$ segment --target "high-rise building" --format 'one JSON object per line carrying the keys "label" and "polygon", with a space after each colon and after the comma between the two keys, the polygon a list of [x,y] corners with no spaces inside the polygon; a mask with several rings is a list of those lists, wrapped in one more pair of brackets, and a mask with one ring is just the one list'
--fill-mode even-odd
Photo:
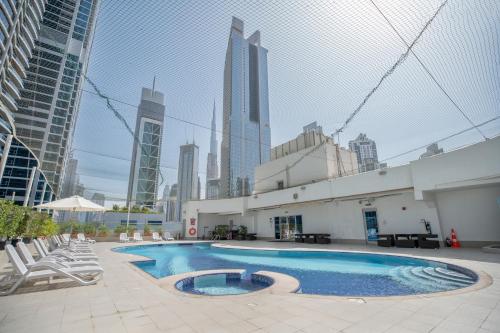
{"label": "high-rise building", "polygon": [[441,154],[445,151],[441,148],[439,148],[438,143],[432,143],[431,145],[427,146],[426,150],[427,151],[420,155],[420,158],[423,158],[433,156],[439,154]]}
{"label": "high-rise building", "polygon": [[211,125],[210,147],[210,151],[207,156],[206,186],[205,197],[207,199],[218,199],[218,187],[216,190],[215,186],[219,187],[219,182],[218,177],[219,177],[217,157],[217,149],[216,126],[216,113],[215,102],[214,100],[212,120]]}
{"label": "high-rise building", "polygon": [[[86,222],[101,222],[103,219],[103,212],[86,212],[86,219],[85,217]],[[105,195],[101,193],[96,192],[94,193],[93,193],[90,199],[93,202],[99,205],[104,206],[105,204]]]}
{"label": "high-rise building", "polygon": [[207,180],[206,185],[206,199],[209,200],[214,200],[219,198],[220,182],[220,178],[215,178],[217,179],[211,179]]}
{"label": "high-rise building", "polygon": [[[19,98],[19,108],[14,114],[18,137],[33,151],[40,161],[42,170],[57,194],[60,194],[64,171],[69,155],[76,121],[78,114],[83,81],[87,68],[98,8],[100,0],[48,0],[44,14],[39,36],[34,43],[35,47],[29,60],[29,68],[23,79],[23,86]],[[27,57],[24,61],[28,63]]]}
{"label": "high-rise building", "polygon": [[177,197],[176,220],[180,222],[182,215],[182,206],[183,202],[191,200],[199,200],[199,180],[198,176],[199,156],[199,147],[193,143],[191,144],[187,144],[180,146],[179,162],[178,169]]}
{"label": "high-rise building", "polygon": [[61,194],[61,198],[65,198],[73,196],[78,194],[79,190],[79,176],[77,172],[78,164],[78,160],[74,159],[75,158],[70,158],[66,165],[65,175],[62,187]]}
{"label": "high-rise building", "polygon": [[173,184],[170,190],[166,204],[166,208],[165,212],[166,216],[166,221],[168,222],[172,222],[177,220],[176,214],[177,198],[177,184]]}
{"label": "high-rise building", "polygon": [[153,89],[142,88],[142,94],[137,114],[130,173],[127,200],[127,205],[136,205],[154,208],[157,199],[158,187],[158,179],[160,171],[159,167],[160,163],[164,116],[165,110],[164,97],[163,93],[154,90],[154,82]]}
{"label": "high-rise building", "polygon": [[261,46],[260,32],[256,31],[248,38],[244,39],[244,23],[239,19],[233,17],[225,60],[224,75],[223,114],[223,135],[221,147],[221,188],[219,193],[221,197],[233,197],[250,195],[253,187],[255,167],[270,160],[270,136],[267,62],[267,49]]}
{"label": "high-rise building", "polygon": [[356,139],[349,141],[349,150],[356,152],[357,157],[359,172],[365,172],[378,169],[379,167],[378,157],[376,145],[375,141],[368,138],[365,133],[360,133]]}
{"label": "high-rise building", "polygon": [[0,132],[0,198],[7,198],[21,205],[30,206],[50,201],[55,197],[52,187],[46,180],[45,174],[40,168],[40,162],[35,154],[18,136],[17,125],[14,120],[14,115],[19,106],[17,101],[20,97],[24,84],[23,79],[27,76],[26,71],[29,65],[29,59],[32,55],[35,44],[40,32],[40,23],[46,8],[47,1],[42,0],[22,1],[5,1],[0,1]]}

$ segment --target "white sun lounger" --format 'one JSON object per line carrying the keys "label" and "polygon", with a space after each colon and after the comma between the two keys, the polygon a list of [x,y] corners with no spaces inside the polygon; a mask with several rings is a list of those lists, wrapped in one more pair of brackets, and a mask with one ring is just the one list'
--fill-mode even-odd
{"label": "white sun lounger", "polygon": [[162,239],[159,234],[158,232],[153,232],[152,235],[152,240],[155,241],[161,241]]}
{"label": "white sun lounger", "polygon": [[129,242],[130,240],[130,239],[126,233],[120,233],[119,241],[122,242]]}
{"label": "white sun lounger", "polygon": [[166,231],[163,234],[163,238],[166,240],[174,240],[174,238],[173,238],[171,234],[170,236],[170,232]]}
{"label": "white sun lounger", "polygon": [[94,253],[88,244],[89,243],[85,243],[75,244],[77,243],[73,242],[70,244],[63,244],[58,237],[52,235],[51,239],[54,250],[58,249],[62,249],[73,252],[84,253]]}
{"label": "white sun lounger", "polygon": [[103,268],[96,266],[88,266],[68,268],[56,263],[48,262],[37,263],[33,265],[28,269],[23,263],[21,259],[12,245],[8,244],[5,248],[7,254],[17,274],[17,280],[10,288],[4,291],[0,291],[0,295],[8,295],[15,291],[23,282],[27,281],[57,277],[68,278],[83,285],[95,284],[100,278],[103,272]]}
{"label": "white sun lounger", "polygon": [[166,231],[163,234],[163,238],[166,240],[175,240],[174,237],[173,238],[171,234],[170,236],[170,232]]}
{"label": "white sun lounger", "polygon": [[[98,260],[98,257],[93,253],[89,252],[85,252],[81,253],[79,252],[66,250],[64,249],[58,248],[50,252],[47,248],[43,240],[35,239],[35,247],[41,256],[46,256],[51,255],[64,257],[70,260]],[[41,252],[39,250],[36,244],[39,245]]]}
{"label": "white sun lounger", "polygon": [[94,244],[96,241],[92,239],[88,238],[87,239],[83,233],[78,233],[77,236],[77,240],[80,242],[87,242],[91,244]]}
{"label": "white sun lounger", "polygon": [[[40,256],[40,259],[37,261],[34,259],[30,251],[26,245],[22,242],[17,242],[17,248],[20,256],[23,260],[25,264],[28,268],[32,266],[37,263],[48,261],[57,263],[69,268],[71,267],[86,266],[101,266],[95,261],[85,261],[75,260],[63,259],[63,257],[53,256],[43,256],[45,257]],[[37,243],[34,242],[34,244],[39,244]]]}
{"label": "white sun lounger", "polygon": [[135,232],[133,236],[133,241],[143,241],[143,239],[140,233],[139,232]]}

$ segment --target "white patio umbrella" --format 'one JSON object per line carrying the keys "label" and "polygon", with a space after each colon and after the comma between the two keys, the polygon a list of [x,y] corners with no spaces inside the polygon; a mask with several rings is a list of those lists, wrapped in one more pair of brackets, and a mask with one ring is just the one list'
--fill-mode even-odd
{"label": "white patio umbrella", "polygon": [[[76,195],[71,197],[66,198],[35,206],[34,208],[49,209],[59,211],[82,212],[99,212],[106,211],[106,208],[82,197]],[[70,235],[72,232],[72,224],[71,226]]]}

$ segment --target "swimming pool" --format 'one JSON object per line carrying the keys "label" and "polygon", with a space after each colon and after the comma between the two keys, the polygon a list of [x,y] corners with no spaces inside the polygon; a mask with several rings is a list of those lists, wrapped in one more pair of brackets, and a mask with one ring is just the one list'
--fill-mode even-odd
{"label": "swimming pool", "polygon": [[445,291],[466,287],[475,283],[478,279],[475,273],[467,269],[439,262],[407,257],[364,253],[320,251],[270,250],[222,248],[214,247],[207,243],[196,243],[192,244],[158,244],[123,247],[113,249],[118,252],[140,255],[152,259],[133,262],[139,268],[157,278],[195,271],[213,269],[246,269],[246,275],[262,270],[287,274],[301,281],[299,293],[327,295],[352,296],[385,296],[418,294]]}

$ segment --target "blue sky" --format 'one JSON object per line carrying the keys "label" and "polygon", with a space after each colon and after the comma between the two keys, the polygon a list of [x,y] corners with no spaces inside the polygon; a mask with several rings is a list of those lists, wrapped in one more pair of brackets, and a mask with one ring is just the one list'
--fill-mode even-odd
{"label": "blue sky", "polygon": [[[329,134],[339,127],[406,48],[369,1],[162,1],[158,0],[142,1],[103,0],[87,75],[109,96],[133,105],[139,104],[141,86],[152,86],[153,76],[157,76],[156,87],[166,95],[166,115],[210,127],[213,100],[216,104],[218,130],[222,128],[223,65],[232,15],[244,19],[246,37],[259,28],[263,46],[269,50],[268,59],[271,135],[273,146],[294,138],[305,124],[316,120]],[[449,1],[413,49],[453,99],[476,124],[500,115],[500,5],[496,0],[474,1]],[[362,132],[377,141],[380,160],[439,139],[470,126],[455,107],[434,84],[412,55],[386,80],[340,137],[342,146]],[[80,179],[88,188],[118,199],[125,199],[132,151],[132,139],[123,126],[94,94],[83,93],[73,146],[75,157],[79,159]],[[204,175],[209,144],[210,130],[166,118],[162,151],[162,173],[165,179],[160,188],[176,182],[179,145],[194,140],[200,147],[200,175],[204,192]],[[439,1],[378,1],[377,4],[409,44],[439,6]],[[482,137],[474,130],[439,144],[447,150],[480,141]],[[115,106],[134,128],[136,107],[116,102]],[[500,133],[500,119],[481,128],[488,137]],[[417,158],[422,151],[387,161],[389,165],[397,165]],[[108,156],[84,153],[88,151]],[[93,90],[87,84],[85,90]]]}

